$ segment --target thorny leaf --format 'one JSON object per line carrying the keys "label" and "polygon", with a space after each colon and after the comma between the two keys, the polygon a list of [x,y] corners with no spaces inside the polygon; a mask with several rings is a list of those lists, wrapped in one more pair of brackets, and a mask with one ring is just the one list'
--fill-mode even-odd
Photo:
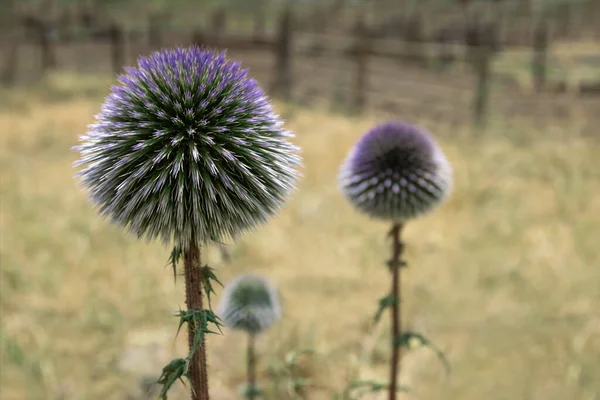
{"label": "thorny leaf", "polygon": [[379,307],[374,317],[374,324],[377,324],[386,308],[390,307],[397,303],[397,298],[391,294],[384,297],[379,300]]}
{"label": "thorny leaf", "polygon": [[181,247],[177,245],[175,245],[170,255],[167,265],[171,265],[171,266],[173,270],[174,277],[174,281],[176,281],[176,268],[183,255],[183,251]]}
{"label": "thorny leaf", "polygon": [[[379,392],[388,389],[390,383],[384,382],[380,382],[372,380],[357,380],[352,382],[348,385],[344,391],[343,398],[358,399],[364,395],[368,393]],[[395,388],[397,392],[401,392],[412,393],[412,390],[405,386],[399,385]]]}
{"label": "thorny leaf", "polygon": [[189,354],[188,359],[191,359],[196,350],[199,348],[203,341],[205,334],[218,334],[214,331],[211,331],[208,327],[209,322],[216,325],[220,333],[220,323],[218,319],[215,315],[211,310],[193,310],[192,317],[192,321],[187,324],[192,323],[194,327],[194,335],[193,344]]}
{"label": "thorny leaf", "polygon": [[178,327],[176,334],[176,338],[177,337],[179,333],[181,328],[186,321],[187,323],[187,317],[188,319],[186,312],[185,312],[180,309],[179,313],[175,315],[180,317],[180,319]]}
{"label": "thorny leaf", "polygon": [[[402,260],[400,260],[398,266],[399,264],[399,268],[406,268],[408,265],[406,261]],[[388,260],[386,263],[387,266],[390,271],[392,271],[393,267],[393,262],[392,260]]]}
{"label": "thorny leaf", "polygon": [[201,273],[202,273],[203,280],[202,284],[206,293],[207,299],[208,299],[209,309],[212,309],[211,302],[211,294],[216,293],[210,280],[217,282],[222,288],[223,285],[218,279],[214,273],[214,269],[206,265],[202,269]]}
{"label": "thorny leaf", "polygon": [[188,310],[184,311],[180,310],[181,311],[177,314],[180,318],[177,334],[179,333],[180,329],[184,323],[191,324],[194,328],[194,335],[193,346],[188,357],[189,360],[203,341],[204,334],[217,334],[217,332],[210,330],[208,326],[210,323],[216,326],[219,331],[218,333],[222,334],[220,328],[222,325],[217,316],[210,310]]}
{"label": "thorny leaf", "polygon": [[191,324],[194,328],[194,333],[193,344],[189,355],[184,359],[175,359],[163,368],[162,374],[157,382],[163,385],[160,395],[162,400],[167,400],[167,393],[169,389],[177,379],[182,380],[181,377],[188,375],[188,365],[193,356],[202,343],[205,334],[216,334],[217,332],[210,330],[208,324],[215,324],[220,331],[221,323],[216,315],[210,310],[181,310],[176,315],[180,317],[179,324],[176,335],[180,332],[180,330],[184,323]]}
{"label": "thorny leaf", "polygon": [[400,334],[394,341],[394,346],[400,346],[410,348],[411,346],[411,342],[418,342],[418,345],[427,347],[431,349],[442,364],[448,375],[451,371],[451,367],[450,364],[445,355],[443,351],[439,348],[425,336],[419,333],[410,331],[405,332]]}
{"label": "thorny leaf", "polygon": [[163,385],[163,386],[159,395],[162,400],[168,400],[167,392],[176,381],[179,380],[185,385],[185,383],[182,378],[183,376],[187,376],[187,369],[188,363],[186,359],[179,358],[173,360],[162,369],[162,373],[157,382],[159,384]]}

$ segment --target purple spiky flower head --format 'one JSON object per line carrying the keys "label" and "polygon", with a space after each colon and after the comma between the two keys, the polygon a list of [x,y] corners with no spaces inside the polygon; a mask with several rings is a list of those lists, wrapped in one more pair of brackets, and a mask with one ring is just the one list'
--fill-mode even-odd
{"label": "purple spiky flower head", "polygon": [[376,126],[366,133],[352,149],[342,164],[339,176],[339,184],[342,191],[353,205],[361,211],[374,218],[402,222],[423,215],[438,205],[449,195],[452,185],[452,169],[447,159],[428,132],[417,126],[397,121],[390,121]]}
{"label": "purple spiky flower head", "polygon": [[173,241],[185,248],[193,241],[204,243],[219,241],[238,234],[264,221],[283,206],[299,177],[295,167],[300,165],[299,149],[288,141],[293,135],[284,129],[268,98],[255,80],[250,78],[239,63],[228,60],[225,54],[194,47],[165,49],[140,58],[136,68],[127,68],[107,97],[95,122],[81,138],[81,144],[75,147],[82,156],[76,164],[86,166],[78,174],[100,213],[139,237],[160,238],[166,243]]}
{"label": "purple spiky flower head", "polygon": [[244,274],[236,277],[230,282],[224,288],[220,302],[217,308],[217,314],[224,321],[225,325],[232,329],[244,331],[249,334],[257,334],[272,326],[275,322],[281,318],[282,311],[279,296],[275,287],[265,278],[260,275],[254,274]]}

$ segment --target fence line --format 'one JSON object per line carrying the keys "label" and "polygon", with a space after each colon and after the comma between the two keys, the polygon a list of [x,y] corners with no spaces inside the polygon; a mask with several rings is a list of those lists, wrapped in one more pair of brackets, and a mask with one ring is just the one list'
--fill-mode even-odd
{"label": "fence line", "polygon": [[[227,17],[223,10],[216,10],[214,16],[215,24],[209,32],[198,29],[179,33],[178,44],[194,43],[237,51],[271,54],[271,61],[268,66],[266,60],[261,68],[269,68],[274,72],[268,85],[273,94],[287,100],[293,100],[298,87],[299,71],[303,69],[302,60],[316,65],[326,55],[344,59],[346,64],[351,66],[348,80],[336,86],[346,85],[347,88],[336,87],[333,91],[339,100],[341,93],[346,93],[349,108],[358,111],[371,107],[376,103],[390,105],[374,89],[374,81],[387,80],[385,86],[394,86],[393,78],[383,77],[386,67],[390,71],[394,64],[400,69],[408,64],[419,66],[412,75],[420,81],[414,92],[425,92],[429,89],[441,87],[430,82],[438,79],[437,73],[429,71],[428,66],[433,61],[449,64],[458,61],[469,67],[470,75],[463,87],[454,87],[444,83],[447,91],[471,91],[471,100],[468,106],[475,124],[484,126],[489,108],[491,80],[491,62],[498,51],[493,40],[487,40],[487,36],[477,37],[490,25],[483,25],[467,43],[443,43],[427,41],[409,41],[375,38],[361,13],[356,21],[351,36],[298,32],[292,10],[289,6],[282,11],[276,33],[269,36],[262,29],[249,36],[229,34],[225,31]],[[91,36],[79,38],[72,33],[55,39],[42,23],[28,21],[27,29],[30,34],[23,42],[23,46],[34,43],[38,48],[41,73],[58,66],[56,51],[57,46],[92,43],[105,44],[113,73],[120,73],[134,46],[139,54],[160,47],[168,41],[168,32],[160,28],[161,17],[154,15],[149,21],[146,31],[125,30],[116,23],[91,30]],[[550,43],[547,25],[541,22],[536,28],[533,43],[528,52],[532,55],[533,66],[532,71],[536,90],[541,91],[546,89],[546,73]],[[16,79],[18,57],[17,46],[12,46],[5,52],[8,56],[1,74],[3,82],[8,83]],[[148,39],[142,50],[132,44],[141,38]],[[321,72],[333,69],[328,66],[321,66]],[[515,52],[525,52],[524,48],[517,48]],[[405,98],[399,102],[407,103]]]}

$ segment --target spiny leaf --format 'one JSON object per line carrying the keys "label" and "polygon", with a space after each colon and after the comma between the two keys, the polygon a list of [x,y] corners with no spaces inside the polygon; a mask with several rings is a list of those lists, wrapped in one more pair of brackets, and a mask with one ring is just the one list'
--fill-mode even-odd
{"label": "spiny leaf", "polygon": [[173,360],[162,369],[162,373],[157,382],[159,384],[163,385],[163,386],[159,395],[162,400],[168,400],[167,392],[176,381],[179,380],[185,385],[185,383],[182,378],[182,377],[187,375],[187,360],[180,358]]}
{"label": "spiny leaf", "polygon": [[181,259],[183,252],[181,246],[177,245],[175,245],[170,255],[167,265],[171,265],[172,269],[173,269],[174,281],[176,281],[176,269],[177,265]]}
{"label": "spiny leaf", "polygon": [[223,285],[218,279],[214,273],[214,269],[206,265],[202,268],[202,272],[203,282],[202,282],[208,301],[209,305],[209,309],[212,309],[211,300],[211,294],[216,293],[213,287],[211,280],[217,282],[222,288]]}
{"label": "spiny leaf", "polygon": [[176,338],[177,337],[183,324],[188,320],[187,312],[184,311],[180,309],[179,313],[175,315],[180,317],[180,319],[178,327],[176,334]]}
{"label": "spiny leaf", "polygon": [[[194,328],[194,332],[200,332],[200,335],[207,333],[217,334],[217,332],[208,329],[208,324],[211,323],[217,326],[220,334],[223,334],[220,328],[222,325],[218,317],[210,310],[187,310],[185,311],[181,310],[175,315],[180,317],[180,319],[177,334],[179,333],[180,329],[184,323],[192,324]],[[200,344],[201,342],[202,336],[200,336]]]}
{"label": "spiny leaf", "polygon": [[384,297],[379,300],[379,307],[374,317],[374,324],[377,324],[381,318],[382,315],[386,308],[390,307],[398,303],[397,298],[391,294]]}
{"label": "spiny leaf", "polygon": [[433,351],[436,356],[445,368],[447,374],[451,373],[451,367],[449,362],[445,356],[444,352],[440,349],[431,341],[426,337],[419,333],[410,331],[406,331],[398,336],[394,341],[394,345],[397,346],[407,347],[407,348],[411,347],[411,342],[416,341],[420,344],[418,345],[427,347]]}
{"label": "spiny leaf", "polygon": [[180,317],[179,324],[176,335],[178,335],[183,324],[186,323],[193,328],[194,335],[192,347],[186,359],[176,359],[163,368],[163,372],[158,382],[164,385],[161,394],[161,399],[166,400],[166,394],[168,390],[177,379],[181,380],[181,376],[188,376],[188,366],[193,356],[202,343],[205,334],[211,333],[216,334],[217,332],[210,330],[208,326],[210,324],[216,325],[219,331],[221,324],[217,316],[210,310],[181,310],[176,315]]}
{"label": "spiny leaf", "polygon": [[[399,268],[406,268],[408,265],[406,261],[402,260],[400,260],[399,263]],[[393,267],[393,262],[392,260],[388,260],[386,263],[387,266],[390,271],[392,271]]]}
{"label": "spiny leaf", "polygon": [[218,318],[211,310],[187,310],[185,317],[185,322],[192,325],[194,328],[194,333],[193,344],[187,359],[191,359],[193,355],[202,343],[205,334],[216,334],[218,333],[207,328],[209,323],[215,324],[222,335],[220,328],[221,324]]}

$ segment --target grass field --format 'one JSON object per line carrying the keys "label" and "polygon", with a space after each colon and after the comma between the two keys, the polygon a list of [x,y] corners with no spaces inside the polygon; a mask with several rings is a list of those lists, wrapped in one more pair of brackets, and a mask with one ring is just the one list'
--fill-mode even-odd
{"label": "grass field", "polygon": [[[426,333],[447,355],[454,369],[449,377],[427,349],[410,350],[403,361],[402,382],[413,387],[417,399],[498,400],[600,400],[600,251],[598,244],[600,221],[600,143],[597,137],[580,135],[593,121],[572,102],[573,111],[541,132],[524,119],[517,121],[496,120],[484,135],[477,137],[467,128],[458,128],[420,119],[438,138],[455,168],[455,191],[448,203],[430,216],[409,224],[406,233],[408,269],[403,278],[405,325]],[[14,89],[0,98],[0,207],[0,326],[1,366],[0,396],[1,400],[40,399],[122,400],[139,399],[140,383],[156,378],[169,358],[185,353],[185,334],[174,340],[178,320],[173,315],[183,303],[183,282],[173,283],[172,271],[165,267],[171,249],[137,241],[98,217],[73,178],[76,153],[70,150],[99,108],[109,81],[79,77],[62,78],[36,87]],[[279,105],[304,152],[303,179],[293,201],[274,221],[245,236],[233,249],[233,262],[224,264],[216,248],[205,249],[203,256],[225,283],[237,273],[253,271],[265,274],[281,288],[286,317],[260,340],[260,378],[271,400],[302,398],[289,392],[287,374],[278,367],[288,352],[309,347],[316,353],[301,358],[294,374],[311,380],[304,399],[330,399],[354,378],[387,378],[387,318],[376,330],[368,327],[378,301],[388,290],[386,225],[369,220],[354,212],[336,189],[337,168],[349,148],[376,119],[372,116],[348,117]],[[213,400],[238,399],[238,388],[244,378],[244,337],[226,330],[224,336],[211,336],[208,342]],[[172,398],[186,399],[180,387]]]}

